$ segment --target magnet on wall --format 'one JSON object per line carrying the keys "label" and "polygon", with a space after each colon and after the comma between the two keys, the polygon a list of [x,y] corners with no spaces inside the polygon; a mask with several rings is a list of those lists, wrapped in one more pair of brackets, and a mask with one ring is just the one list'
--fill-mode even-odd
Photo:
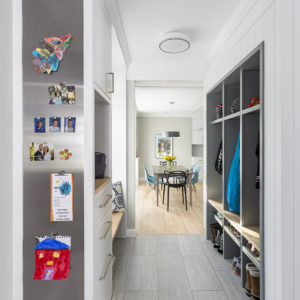
{"label": "magnet on wall", "polygon": [[40,241],[35,247],[35,269],[34,280],[63,280],[67,278],[69,274],[70,269],[71,257],[71,236],[58,236],[53,238],[46,237],[36,238]]}
{"label": "magnet on wall", "polygon": [[59,66],[59,62],[63,57],[63,55],[67,48],[69,48],[72,36],[69,32],[69,34],[59,37],[53,37],[45,38],[40,42],[41,48],[36,48],[31,54],[36,58],[32,61],[36,72],[40,73],[44,73],[51,74],[52,71],[55,72],[57,71]]}
{"label": "magnet on wall", "polygon": [[48,103],[51,104],[74,104],[75,102],[75,86],[68,86],[63,83],[58,84],[60,85],[53,86],[49,86],[48,89]]}

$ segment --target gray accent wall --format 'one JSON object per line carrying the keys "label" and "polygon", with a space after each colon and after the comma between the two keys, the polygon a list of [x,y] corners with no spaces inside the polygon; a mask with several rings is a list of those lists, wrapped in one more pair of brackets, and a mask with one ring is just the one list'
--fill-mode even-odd
{"label": "gray accent wall", "polygon": [[158,165],[162,159],[156,158],[155,151],[155,138],[156,134],[161,134],[172,127],[180,131],[180,138],[173,138],[173,156],[175,154],[178,165],[183,165],[190,169],[192,162],[192,118],[180,118],[142,117],[137,117],[137,151],[140,158],[139,165],[139,178],[144,177],[144,173],[143,166],[146,165],[150,173],[152,173],[151,166],[154,165]]}

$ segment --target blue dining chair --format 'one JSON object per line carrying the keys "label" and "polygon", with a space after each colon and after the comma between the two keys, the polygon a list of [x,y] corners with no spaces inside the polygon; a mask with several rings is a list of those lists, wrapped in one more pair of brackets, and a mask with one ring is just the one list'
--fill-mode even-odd
{"label": "blue dining chair", "polygon": [[190,171],[192,171],[193,172],[195,168],[195,167],[197,164],[197,162],[193,163],[190,169]]}
{"label": "blue dining chair", "polygon": [[[150,175],[146,166],[144,166],[145,180],[148,185],[149,183],[149,188],[153,183],[154,187],[157,183],[157,179],[156,176],[152,176]],[[159,178],[159,184],[163,184],[162,178]]]}
{"label": "blue dining chair", "polygon": [[[196,189],[195,185],[198,181],[199,179],[199,175],[201,168],[201,166],[198,166],[195,171],[194,176],[193,174],[191,182],[193,186],[195,191],[196,191]],[[189,178],[187,178],[187,184],[189,184]]]}

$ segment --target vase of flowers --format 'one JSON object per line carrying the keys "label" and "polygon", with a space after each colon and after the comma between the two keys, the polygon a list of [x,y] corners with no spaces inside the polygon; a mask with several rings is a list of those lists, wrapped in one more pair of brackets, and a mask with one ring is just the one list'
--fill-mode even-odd
{"label": "vase of flowers", "polygon": [[167,165],[169,169],[172,169],[173,165],[172,164],[173,160],[177,159],[176,158],[176,156],[165,155],[167,156],[163,157],[165,158],[163,159],[167,161]]}

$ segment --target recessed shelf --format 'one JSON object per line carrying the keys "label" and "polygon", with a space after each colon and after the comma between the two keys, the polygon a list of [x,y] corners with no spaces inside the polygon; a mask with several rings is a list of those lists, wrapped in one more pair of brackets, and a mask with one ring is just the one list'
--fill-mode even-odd
{"label": "recessed shelf", "polygon": [[259,227],[255,226],[251,226],[247,227],[240,225],[240,216],[236,214],[223,209],[222,203],[219,202],[214,200],[208,200],[208,201],[217,211],[221,213],[226,220],[239,232],[240,232],[243,237],[250,243],[259,251],[260,251],[260,232]]}
{"label": "recessed shelf", "polygon": [[212,126],[214,124],[217,124],[227,120],[234,119],[240,117],[242,115],[244,115],[252,113],[257,112],[261,109],[261,105],[259,104],[252,107],[248,108],[247,108],[239,112],[232,114],[229,115],[215,120],[211,122]]}
{"label": "recessed shelf", "polygon": [[215,220],[223,227],[224,223],[224,220],[222,220],[216,215],[214,215]]}
{"label": "recessed shelf", "polygon": [[249,248],[245,246],[243,246],[242,249],[243,253],[247,256],[258,269],[260,269],[260,262],[257,257],[253,254]]}
{"label": "recessed shelf", "polygon": [[240,247],[240,239],[238,239],[230,229],[228,226],[224,226],[224,229],[227,234],[228,234],[238,247]]}

